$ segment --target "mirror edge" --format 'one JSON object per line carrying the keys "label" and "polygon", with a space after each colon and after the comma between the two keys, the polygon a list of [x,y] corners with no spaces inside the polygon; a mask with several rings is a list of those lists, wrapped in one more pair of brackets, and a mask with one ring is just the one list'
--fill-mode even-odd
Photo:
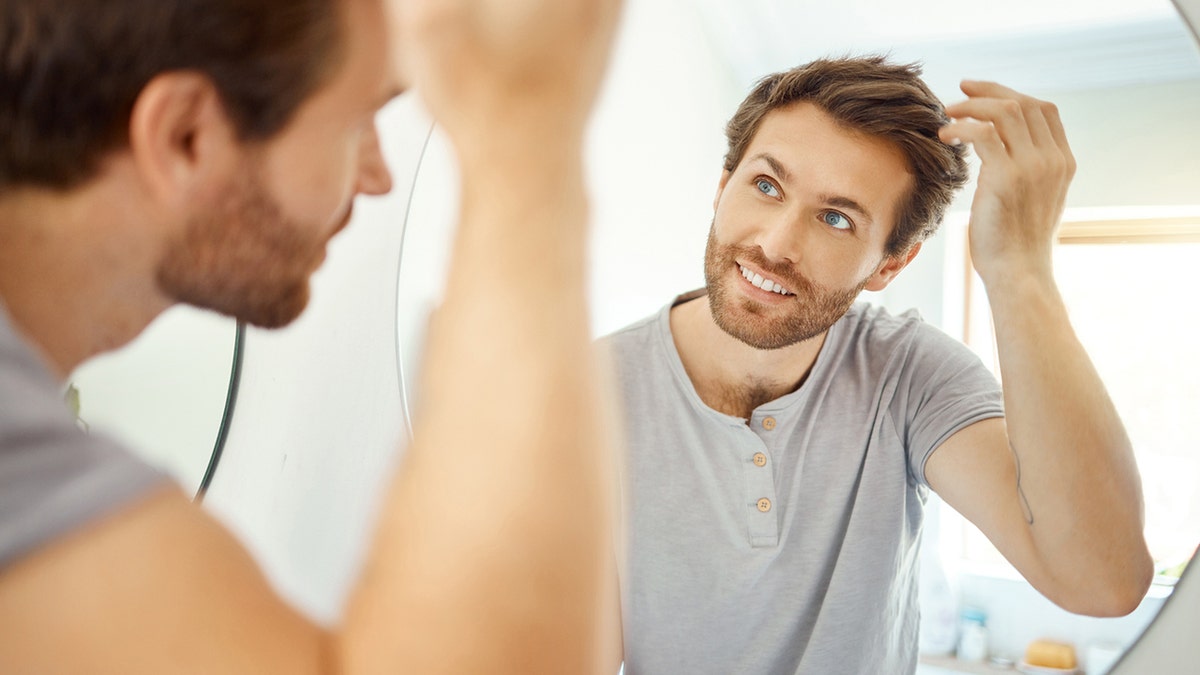
{"label": "mirror edge", "polygon": [[236,322],[232,363],[225,403],[220,424],[208,464],[193,499],[198,503],[202,502],[218,468],[229,433],[239,389],[244,352],[246,325],[243,321]]}
{"label": "mirror edge", "polygon": [[[398,259],[395,286],[398,290],[403,270],[403,259],[408,232],[408,226],[417,185],[421,174],[421,168],[425,160],[437,124],[430,121],[413,174],[412,182],[406,202],[399,248],[396,254]],[[397,359],[397,374],[403,421],[408,442],[411,443],[413,438],[413,407],[411,403],[412,393],[406,383],[406,374],[404,354],[404,339],[401,334],[399,318],[393,322],[395,334],[394,341]]]}

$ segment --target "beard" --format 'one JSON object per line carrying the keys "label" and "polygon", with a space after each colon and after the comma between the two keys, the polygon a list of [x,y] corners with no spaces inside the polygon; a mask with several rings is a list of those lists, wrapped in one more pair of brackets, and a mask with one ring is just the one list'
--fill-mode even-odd
{"label": "beard", "polygon": [[[743,247],[717,242],[714,221],[707,243],[705,255],[705,278],[711,313],[717,326],[730,336],[756,349],[767,350],[779,349],[808,340],[823,333],[847,312],[869,280],[869,276],[856,286],[848,289],[831,289],[809,280],[792,266],[768,261],[759,247]],[[737,266],[739,259],[762,269],[770,278],[794,293],[782,307],[773,307],[749,298],[738,298],[730,285],[741,282],[742,278]]]}
{"label": "beard", "polygon": [[221,313],[263,328],[281,328],[297,318],[306,306],[310,297],[309,278],[318,265],[330,236],[288,217],[262,184],[252,162],[245,172],[231,183],[216,206],[190,219],[180,235],[169,244],[156,276],[160,288],[174,300]]}

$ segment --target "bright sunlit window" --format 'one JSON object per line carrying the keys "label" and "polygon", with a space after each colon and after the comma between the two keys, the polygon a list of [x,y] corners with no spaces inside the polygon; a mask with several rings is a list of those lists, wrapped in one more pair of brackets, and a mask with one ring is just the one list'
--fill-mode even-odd
{"label": "bright sunlit window", "polygon": [[[1055,274],[1074,327],[1099,372],[1131,438],[1143,480],[1147,541],[1158,571],[1176,577],[1200,541],[1200,383],[1200,346],[1196,279],[1200,269],[1200,215],[1190,216],[1078,219],[1064,223],[1054,257]],[[966,280],[963,338],[999,376],[990,312],[982,284],[967,263],[960,277]],[[969,564],[1008,566],[1000,554],[978,530],[956,514],[947,514],[946,531],[961,523],[960,559]]]}

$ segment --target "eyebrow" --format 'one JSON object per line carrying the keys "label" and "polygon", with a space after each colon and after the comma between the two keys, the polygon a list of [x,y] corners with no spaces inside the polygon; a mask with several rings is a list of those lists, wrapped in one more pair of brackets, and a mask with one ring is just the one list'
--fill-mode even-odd
{"label": "eyebrow", "polygon": [[847,197],[836,195],[820,195],[819,199],[824,203],[834,207],[846,210],[856,211],[862,218],[866,222],[860,222],[859,225],[866,225],[874,222],[874,218],[868,210],[856,201]]}
{"label": "eyebrow", "polygon": [[790,173],[778,160],[768,153],[759,153],[751,158],[751,162],[760,160],[765,162],[769,165],[773,172],[777,174],[782,181],[787,182],[792,182],[792,177]]}
{"label": "eyebrow", "polygon": [[[821,194],[817,198],[823,203],[833,207],[857,212],[866,222],[861,224],[869,224],[874,222],[874,218],[868,209],[852,198],[841,195]],[[770,154],[763,152],[752,157],[751,161],[762,161],[769,165],[772,171],[785,183],[792,182],[793,177],[783,164]]]}

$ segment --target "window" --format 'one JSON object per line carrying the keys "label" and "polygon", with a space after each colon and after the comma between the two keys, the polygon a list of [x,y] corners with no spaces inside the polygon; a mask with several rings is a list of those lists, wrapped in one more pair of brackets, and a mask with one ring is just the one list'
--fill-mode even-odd
{"label": "window", "polygon": [[[1064,222],[1054,256],[1055,275],[1077,335],[1090,355],[1127,428],[1142,476],[1146,511],[1146,537],[1158,571],[1178,574],[1200,541],[1200,330],[1197,278],[1200,274],[1200,213],[1126,218],[1130,211],[1091,212]],[[958,273],[965,281],[962,337],[999,376],[991,318],[983,286],[967,260]],[[962,523],[962,537],[951,537],[961,548],[959,558],[968,563],[1008,565],[985,537],[957,514],[946,514],[946,530],[956,521]]]}

